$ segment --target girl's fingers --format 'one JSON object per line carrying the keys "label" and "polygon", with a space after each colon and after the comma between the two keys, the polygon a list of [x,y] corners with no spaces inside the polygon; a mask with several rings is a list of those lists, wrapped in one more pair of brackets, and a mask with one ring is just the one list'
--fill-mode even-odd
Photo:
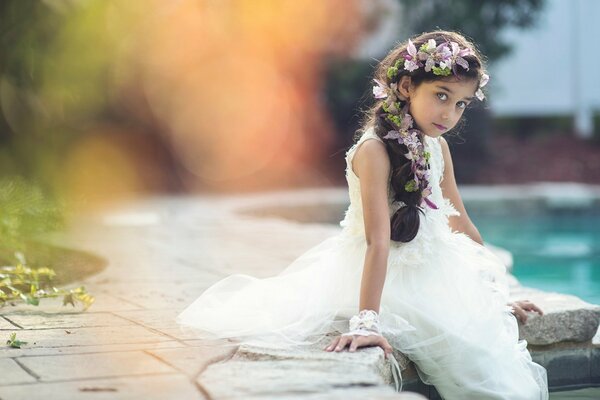
{"label": "girl's fingers", "polygon": [[392,348],[391,346],[383,336],[380,336],[377,344],[380,348],[381,347],[384,352],[385,356],[385,358],[388,358],[389,354],[392,353]]}
{"label": "girl's fingers", "polygon": [[536,305],[532,303],[528,308],[527,310],[530,311],[534,311],[540,314],[541,315],[543,315],[543,311]]}
{"label": "girl's fingers", "polygon": [[350,345],[349,351],[351,352],[355,352],[357,348],[358,348],[362,341],[360,340],[364,337],[360,336],[358,337],[354,337]]}
{"label": "girl's fingers", "polygon": [[536,305],[532,302],[528,300],[522,300],[524,301],[520,301],[519,304],[524,310],[529,311],[533,311],[538,313],[541,315],[543,315],[543,311]]}
{"label": "girl's fingers", "polygon": [[335,338],[334,338],[330,345],[324,349],[327,351],[329,351],[333,350],[340,340],[342,338],[339,336]]}
{"label": "girl's fingers", "polygon": [[335,348],[335,351],[339,351],[343,350],[346,346],[350,338],[351,341],[352,337],[350,336],[342,336],[340,340]]}
{"label": "girl's fingers", "polygon": [[523,324],[525,324],[527,319],[527,315],[523,309],[518,305],[515,305],[514,308],[514,312],[516,316],[520,319]]}

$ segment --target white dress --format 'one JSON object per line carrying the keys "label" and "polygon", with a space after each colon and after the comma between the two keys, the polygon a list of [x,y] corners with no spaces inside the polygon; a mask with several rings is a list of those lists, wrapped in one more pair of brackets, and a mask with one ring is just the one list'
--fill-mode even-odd
{"label": "white dress", "polygon": [[[478,399],[534,400],[548,399],[546,369],[532,361],[524,340],[519,340],[517,321],[510,311],[505,267],[495,255],[462,233],[452,232],[448,224],[448,216],[459,214],[448,200],[442,197],[440,182],[443,175],[443,159],[439,139],[426,136],[424,145],[430,151],[432,200],[440,209],[426,208],[417,236],[409,244],[391,241],[386,278],[381,300],[380,315],[382,333],[394,347],[414,361],[420,378],[426,383],[434,385],[444,399]],[[366,249],[359,180],[350,167],[356,148],[368,139],[381,140],[370,128],[346,154],[346,176],[349,188],[350,204],[341,223],[342,231],[305,252],[277,276],[261,279],[241,274],[231,275],[210,287],[176,318],[183,330],[191,329],[206,338],[235,338],[243,342],[274,346],[315,343],[327,332],[347,330],[347,320],[358,312],[360,285]],[[400,205],[391,203],[390,187],[390,217]]]}

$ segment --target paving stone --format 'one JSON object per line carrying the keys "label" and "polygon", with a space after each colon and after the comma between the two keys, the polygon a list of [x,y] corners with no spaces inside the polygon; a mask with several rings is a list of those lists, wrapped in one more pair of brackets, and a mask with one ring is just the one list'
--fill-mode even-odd
{"label": "paving stone", "polygon": [[40,304],[36,306],[19,303],[14,306],[6,306],[0,309],[1,314],[7,316],[15,313],[28,312],[40,312],[66,314],[75,314],[99,312],[107,312],[115,310],[128,310],[143,309],[143,307],[108,294],[96,293],[86,288],[95,298],[94,302],[87,311],[83,311],[81,305],[76,303],[76,307],[69,305],[63,306],[62,302],[62,298],[57,298],[41,299]]}
{"label": "paving stone", "polygon": [[36,382],[36,379],[27,372],[14,360],[5,358],[6,359],[0,359],[0,386],[12,384],[15,384],[31,382]]}
{"label": "paving stone", "polygon": [[37,311],[24,310],[20,312],[15,312],[5,316],[5,318],[20,326],[24,329],[38,329],[61,328],[70,329],[75,328],[88,327],[121,326],[132,325],[132,322],[109,313],[79,313],[75,314],[71,313],[66,314],[54,313],[48,313]]}
{"label": "paving stone", "polygon": [[181,313],[181,308],[178,309],[150,310],[141,310],[121,312],[114,313],[121,317],[150,328],[154,329],[171,337],[181,340],[195,340],[203,337],[192,329],[185,328],[176,323],[175,318]]}
{"label": "paving stone", "polygon": [[7,400],[46,400],[50,399],[71,400],[127,400],[136,399],[153,400],[176,399],[202,400],[206,399],[192,382],[186,376],[179,374],[162,374],[137,377],[122,377],[107,379],[99,379],[49,383],[40,383],[24,385],[4,386],[0,387],[0,398]]}
{"label": "paving stone", "polygon": [[[17,338],[29,342],[21,348],[23,349],[15,349],[5,348],[1,350],[4,352],[10,352],[14,350],[19,350],[23,351],[34,348],[39,348],[83,346],[135,343],[151,343],[163,341],[169,341],[173,339],[164,335],[153,332],[143,327],[135,325],[124,326],[87,328],[64,329],[22,330],[17,331]],[[8,338],[8,331],[4,331]]]}
{"label": "paving stone", "polygon": [[20,329],[14,325],[9,321],[7,320],[0,314],[0,331],[3,330],[11,330]]}
{"label": "paving stone", "polygon": [[[205,282],[198,282],[182,284],[177,284],[169,282],[155,283],[119,283],[97,286],[98,290],[110,293],[125,301],[135,304],[142,308],[155,310],[176,308],[183,309],[202,293],[209,285],[218,279],[216,276]],[[119,308],[113,308],[114,311]]]}
{"label": "paving stone", "polygon": [[113,311],[115,315],[145,326],[146,326],[156,329],[177,327],[178,326],[175,321],[176,316],[181,312],[181,308],[166,308],[168,309],[132,310],[126,311],[117,310]]}
{"label": "paving stone", "polygon": [[190,348],[162,349],[152,350],[147,352],[154,355],[183,373],[194,378],[209,365],[230,358],[235,352],[238,347],[234,345],[226,346],[216,346],[202,346]]}
{"label": "paving stone", "polygon": [[174,340],[169,341],[133,343],[77,346],[53,347],[37,347],[31,348],[27,347],[19,349],[5,347],[0,349],[0,359],[5,358],[28,356],[58,355],[63,354],[84,354],[108,352],[128,351],[137,350],[152,350],[170,348],[193,347],[197,347],[197,345],[191,344],[187,345],[182,342]]}
{"label": "paving stone", "polygon": [[40,377],[41,381],[71,380],[91,378],[100,378],[124,376],[169,373],[175,372],[175,369],[143,351],[131,351],[129,352],[117,352],[94,354],[62,355],[26,357],[18,358],[21,363]]}

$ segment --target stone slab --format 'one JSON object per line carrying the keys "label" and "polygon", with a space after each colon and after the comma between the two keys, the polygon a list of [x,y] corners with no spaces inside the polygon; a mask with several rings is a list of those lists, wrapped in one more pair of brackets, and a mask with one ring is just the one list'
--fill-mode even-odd
{"label": "stone slab", "polygon": [[141,343],[153,343],[163,341],[169,341],[173,339],[165,335],[157,333],[140,326],[134,325],[126,326],[65,329],[20,330],[17,333],[17,339],[29,342],[20,349],[4,348],[0,349],[0,353],[6,352],[10,354],[14,351],[24,351],[35,348],[67,347],[78,346],[92,346],[114,344]]}
{"label": "stone slab", "polygon": [[[333,360],[314,360],[240,361],[231,361],[223,363],[212,364],[201,374],[197,381],[211,398],[217,398],[244,399],[250,396],[262,396],[266,395],[277,396],[292,393],[300,393],[307,394],[324,392],[334,389],[345,387],[379,386],[384,384],[383,378],[370,367],[356,363],[349,363]],[[223,382],[229,383],[224,386]]]}
{"label": "stone slab", "polygon": [[188,329],[184,329],[177,324],[175,320],[176,316],[181,312],[182,308],[172,309],[166,309],[139,310],[129,311],[118,311],[115,314],[121,317],[163,333],[179,340],[193,340],[198,338],[198,334],[193,331]]}
{"label": "stone slab", "polygon": [[205,370],[208,365],[228,359],[232,357],[238,347],[234,345],[226,346],[209,346],[201,346],[190,348],[160,349],[148,351],[151,354],[177,369],[179,371],[195,379],[198,374]]}
{"label": "stone slab", "polygon": [[341,400],[363,400],[367,399],[372,400],[425,400],[428,398],[418,393],[405,391],[399,393],[395,392],[392,388],[379,386],[375,387],[356,387],[341,389],[335,389],[318,393],[302,393],[294,394],[292,393],[284,395],[278,394],[277,395],[251,396],[244,398],[250,400]]}
{"label": "stone slab", "polygon": [[75,346],[53,347],[40,347],[30,348],[26,347],[19,349],[13,349],[6,347],[0,349],[0,359],[6,358],[28,356],[58,355],[63,354],[84,354],[110,352],[141,350],[151,350],[171,348],[191,347],[195,347],[194,343],[187,345],[179,341],[173,340],[167,341],[155,342],[130,343],[97,345]]}
{"label": "stone slab", "polygon": [[597,332],[600,321],[600,306],[587,303],[577,297],[558,293],[542,292],[535,290],[523,291],[517,299],[511,295],[512,299],[530,300],[540,307],[545,313],[541,316],[536,313],[528,313],[528,318],[526,324],[519,323],[519,330],[520,338],[526,339],[529,344],[536,345],[546,345],[566,341],[574,341],[583,342],[591,340]]}
{"label": "stone slab", "polygon": [[100,378],[167,373],[177,372],[174,368],[152,356],[142,351],[131,351],[127,352],[117,352],[93,354],[61,355],[22,357],[18,360],[27,368],[39,376],[41,381],[57,381],[78,380],[92,378]]}
{"label": "stone slab", "polygon": [[1,315],[0,316],[0,331],[3,330],[16,330],[20,329],[20,328],[14,325],[9,321],[6,319]]}
{"label": "stone slab", "polygon": [[31,382],[36,382],[36,379],[22,368],[15,360],[6,358],[4,359],[0,359],[0,386],[12,384],[26,383]]}
{"label": "stone slab", "polygon": [[75,314],[71,313],[64,314],[56,313],[50,313],[34,310],[24,310],[20,312],[14,312],[3,317],[25,329],[57,329],[61,328],[66,329],[114,326],[122,326],[133,325],[132,322],[109,313],[79,313]]}
{"label": "stone slab", "polygon": [[68,313],[75,314],[99,312],[109,312],[115,310],[128,310],[143,309],[142,306],[132,303],[109,294],[95,292],[86,288],[95,298],[94,302],[87,311],[84,311],[79,303],[74,307],[70,305],[63,306],[62,302],[62,298],[57,298],[41,299],[40,304],[36,306],[18,303],[14,306],[5,306],[0,311],[2,315],[8,316],[14,313],[29,312],[40,312],[66,314]]}
{"label": "stone slab", "polygon": [[178,326],[175,321],[176,316],[183,310],[180,308],[165,308],[167,309],[133,310],[115,310],[113,313],[118,316],[142,325],[150,327],[159,330],[163,328],[172,328]]}
{"label": "stone slab", "polygon": [[46,400],[50,399],[73,400],[127,400],[136,399],[153,400],[176,399],[202,400],[206,399],[193,383],[185,376],[180,374],[162,374],[136,377],[122,377],[110,379],[99,379],[49,383],[41,383],[22,385],[4,386],[0,387],[0,398],[8,400]]}

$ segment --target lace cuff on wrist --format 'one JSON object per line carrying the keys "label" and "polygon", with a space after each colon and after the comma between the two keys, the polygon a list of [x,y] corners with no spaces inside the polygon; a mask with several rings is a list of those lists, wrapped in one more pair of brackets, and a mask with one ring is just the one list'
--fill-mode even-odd
{"label": "lace cuff on wrist", "polygon": [[349,322],[349,332],[343,334],[342,336],[346,336],[359,335],[363,336],[378,335],[382,335],[379,326],[379,317],[376,311],[370,310],[361,310],[359,314],[352,317]]}

